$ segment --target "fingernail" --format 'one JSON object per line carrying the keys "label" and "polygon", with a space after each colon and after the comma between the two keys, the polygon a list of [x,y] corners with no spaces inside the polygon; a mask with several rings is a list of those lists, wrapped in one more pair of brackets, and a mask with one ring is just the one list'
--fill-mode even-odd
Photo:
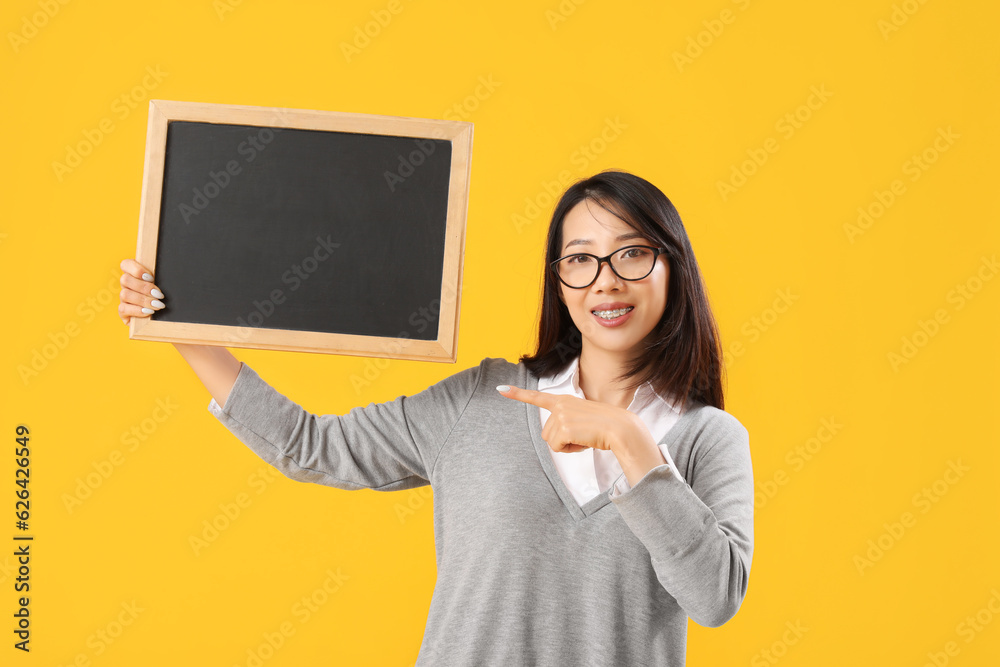
{"label": "fingernail", "polygon": [[500,392],[506,392],[510,390],[510,387],[506,385],[500,385],[495,388]]}
{"label": "fingernail", "polygon": [[151,300],[151,305],[158,309],[161,309],[165,307],[165,306],[161,301],[157,300]]}
{"label": "fingernail", "polygon": [[149,308],[143,307],[141,311],[145,314],[151,314],[156,311]]}
{"label": "fingernail", "polygon": [[143,280],[149,281],[153,281],[153,276],[147,273],[143,273],[142,276]]}
{"label": "fingernail", "polygon": [[152,296],[156,297],[161,299],[164,298],[164,294],[159,290],[155,288],[154,287],[151,291]]}

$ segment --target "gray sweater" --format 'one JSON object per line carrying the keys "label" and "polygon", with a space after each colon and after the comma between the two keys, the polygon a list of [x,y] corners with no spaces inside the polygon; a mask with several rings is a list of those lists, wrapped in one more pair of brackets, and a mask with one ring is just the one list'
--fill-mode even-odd
{"label": "gray sweater", "polygon": [[612,500],[608,491],[579,506],[559,476],[542,435],[538,407],[501,396],[494,387],[503,383],[536,390],[538,381],[523,365],[488,357],[477,366],[460,371],[411,396],[355,408],[343,416],[311,414],[270,386],[244,363],[223,409],[212,399],[208,409],[243,443],[289,478],[345,489],[397,490],[432,485],[437,576],[417,666],[525,665],[568,666],[685,665],[688,616],[702,626],[719,627],[737,612],[747,591],[753,548],[753,484],[748,432],[734,416],[702,403],[689,408],[663,439],[684,480],[675,477],[665,463],[651,470],[627,492]]}

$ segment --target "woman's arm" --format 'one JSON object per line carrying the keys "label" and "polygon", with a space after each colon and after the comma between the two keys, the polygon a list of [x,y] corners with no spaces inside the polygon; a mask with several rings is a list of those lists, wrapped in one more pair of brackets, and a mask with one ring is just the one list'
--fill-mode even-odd
{"label": "woman's arm", "polygon": [[172,343],[189,364],[211,395],[220,406],[225,406],[226,401],[240,371],[242,363],[237,359],[224,347],[193,344]]}
{"label": "woman's arm", "polygon": [[381,491],[402,490],[430,484],[439,454],[478,388],[484,362],[447,377],[415,394],[398,396],[395,400],[353,408],[345,414],[318,414],[307,410],[264,381],[249,364],[244,364],[223,408],[216,400],[209,404],[209,411],[232,433],[262,459],[291,479],[351,490],[366,488]]}
{"label": "woman's arm", "polygon": [[666,465],[653,468],[627,492],[612,498],[626,523],[650,552],[652,566],[660,583],[694,621],[705,627],[719,627],[736,614],[746,596],[753,551],[753,477],[748,431],[732,415],[707,407],[716,417],[699,426],[693,454],[695,458],[690,483],[674,475]]}

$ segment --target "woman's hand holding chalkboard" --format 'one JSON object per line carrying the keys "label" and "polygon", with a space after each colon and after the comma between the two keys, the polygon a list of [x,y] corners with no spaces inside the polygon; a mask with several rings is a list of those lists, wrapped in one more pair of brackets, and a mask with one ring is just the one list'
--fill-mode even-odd
{"label": "woman's hand holding chalkboard", "polygon": [[124,259],[119,266],[123,272],[120,281],[122,285],[118,310],[120,317],[125,324],[130,324],[131,317],[147,317],[157,310],[164,308],[165,304],[160,300],[164,298],[163,293],[157,289],[153,281],[152,273],[146,268],[133,259]]}

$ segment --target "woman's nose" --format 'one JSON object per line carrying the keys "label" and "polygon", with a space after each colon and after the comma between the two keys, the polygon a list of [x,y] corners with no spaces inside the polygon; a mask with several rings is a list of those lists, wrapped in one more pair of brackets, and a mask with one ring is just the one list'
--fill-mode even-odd
{"label": "woman's nose", "polygon": [[598,275],[594,284],[596,286],[603,286],[608,284],[613,285],[619,283],[621,280],[613,270],[609,261],[606,261],[601,263]]}

